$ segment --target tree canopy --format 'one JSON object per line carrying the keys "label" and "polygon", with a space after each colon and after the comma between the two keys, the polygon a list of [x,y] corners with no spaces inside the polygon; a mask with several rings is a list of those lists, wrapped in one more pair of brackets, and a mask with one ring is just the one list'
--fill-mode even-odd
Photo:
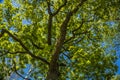
{"label": "tree canopy", "polygon": [[28,63],[30,65],[35,69],[30,76],[36,79],[43,78],[47,80],[57,80],[72,79],[70,80],[78,79],[82,80],[89,79],[98,80],[105,79],[110,80],[117,70],[117,66],[116,66],[115,62],[117,58],[116,53],[112,47],[114,42],[109,39],[114,37],[118,30],[117,25],[115,25],[119,23],[120,0],[5,0],[0,6],[0,63],[0,71],[4,70],[6,73],[1,74],[4,76],[9,75],[14,72],[21,77],[25,78],[21,75],[24,74],[23,68],[24,69]]}

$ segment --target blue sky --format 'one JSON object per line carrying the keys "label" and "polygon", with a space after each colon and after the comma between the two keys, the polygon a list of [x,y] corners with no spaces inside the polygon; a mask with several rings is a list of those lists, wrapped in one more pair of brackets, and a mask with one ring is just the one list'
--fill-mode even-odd
{"label": "blue sky", "polygon": [[118,58],[119,58],[116,62],[117,66],[118,64],[118,69],[117,74],[119,74],[120,76],[120,45],[119,48],[118,46],[116,50],[117,54]]}
{"label": "blue sky", "polygon": [[0,0],[0,3],[4,2],[2,1],[4,0]]}

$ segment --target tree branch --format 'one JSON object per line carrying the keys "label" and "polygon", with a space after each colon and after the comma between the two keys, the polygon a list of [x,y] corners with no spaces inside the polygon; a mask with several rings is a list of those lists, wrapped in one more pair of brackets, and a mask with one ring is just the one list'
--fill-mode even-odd
{"label": "tree branch", "polygon": [[83,0],[85,1],[82,0],[83,1],[79,3],[76,7],[76,8],[69,12],[68,13],[64,21],[61,26],[60,31],[60,38],[59,36],[58,40],[56,44],[56,48],[53,56],[52,55],[52,60],[53,64],[55,64],[59,58],[60,51],[62,47],[62,46],[64,43],[65,38],[66,36],[67,26],[70,20],[71,16],[73,16],[73,14],[77,12],[79,8],[83,3],[84,2],[87,0]]}
{"label": "tree branch", "polygon": [[72,32],[73,34],[80,29],[81,29],[82,25],[83,27],[84,20],[82,18],[82,21],[79,27],[73,30]]}
{"label": "tree branch", "polygon": [[5,54],[1,54],[0,57],[1,57],[7,54],[6,52]]}
{"label": "tree branch", "polygon": [[52,33],[52,22],[53,16],[52,16],[49,14],[48,27],[48,45],[51,45],[51,41]]}
{"label": "tree branch", "polygon": [[21,54],[26,53],[28,52],[24,51],[21,51],[11,52],[7,50],[2,50],[4,51],[0,51],[0,53],[4,52],[6,54],[1,54],[0,57],[1,57],[8,54],[12,54],[23,53]]}
{"label": "tree branch", "polygon": [[85,0],[84,1],[82,0],[83,1],[79,3],[76,7],[76,8],[71,11],[67,13],[66,17],[62,24],[60,28],[60,36],[59,36],[57,41],[56,44],[55,50],[50,62],[49,70],[47,76],[47,78],[45,79],[49,80],[51,76],[51,74],[57,77],[55,79],[59,76],[60,73],[59,72],[59,66],[57,61],[58,61],[61,49],[64,43],[65,38],[66,36],[67,26],[70,20],[74,13],[76,13],[81,5],[83,4],[83,2],[87,1]]}
{"label": "tree branch", "polygon": [[13,52],[9,52],[8,50],[8,53],[12,54],[23,53],[21,54],[26,53],[28,52],[25,52],[19,51]]}
{"label": "tree branch", "polygon": [[81,2],[70,12],[73,14],[77,12],[80,6],[82,6],[84,2],[88,1],[86,0],[81,0]]}
{"label": "tree branch", "polygon": [[115,20],[118,20],[119,22],[120,18],[118,16]]}
{"label": "tree branch", "polygon": [[66,43],[75,38],[76,34],[75,33],[77,30],[78,32],[79,28],[80,30],[84,22],[83,19],[79,27],[73,30],[72,32],[73,36],[66,40],[64,43]]}
{"label": "tree branch", "polygon": [[51,43],[52,33],[52,23],[53,19],[52,21],[53,17],[54,16],[60,11],[62,7],[66,5],[67,1],[68,0],[65,0],[64,4],[59,7],[55,13],[53,13],[51,12],[50,1],[47,1],[48,9],[49,18],[48,21],[48,38],[47,36],[48,45],[49,45],[53,44]]}
{"label": "tree branch", "polygon": [[34,43],[32,39],[29,39],[33,46],[37,48],[38,49],[44,49],[44,48],[39,46]]}
{"label": "tree branch", "polygon": [[15,68],[15,73],[19,76],[24,79],[27,79],[19,73],[18,72]]}
{"label": "tree branch", "polygon": [[52,23],[53,15],[51,11],[50,5],[50,1],[47,1],[48,9],[49,18],[48,21],[48,36],[47,37],[48,45],[51,45],[51,40],[52,34],[51,36],[52,28]]}
{"label": "tree branch", "polygon": [[51,16],[52,14],[50,4],[50,0],[48,0],[47,3],[48,8],[48,12]]}
{"label": "tree branch", "polygon": [[74,43],[77,44],[82,41],[85,37],[84,35],[83,37],[79,39],[79,40]]}
{"label": "tree branch", "polygon": [[62,54],[65,56],[70,60],[72,59],[67,55],[64,53]]}
{"label": "tree branch", "polygon": [[67,1],[68,0],[64,0],[64,4],[63,4],[58,8],[56,12],[53,13],[53,17],[54,16],[57,14],[58,14],[58,13],[62,8],[63,7],[66,5]]}
{"label": "tree branch", "polygon": [[24,45],[22,41],[15,36],[5,29],[2,29],[0,36],[0,39],[4,34],[5,33],[6,33],[11,37],[18,42],[19,42],[19,44],[27,51],[27,55],[28,54],[32,57],[36,59],[38,59],[45,63],[49,65],[49,62],[45,59],[39,56],[34,55],[30,50],[29,52],[29,49]]}

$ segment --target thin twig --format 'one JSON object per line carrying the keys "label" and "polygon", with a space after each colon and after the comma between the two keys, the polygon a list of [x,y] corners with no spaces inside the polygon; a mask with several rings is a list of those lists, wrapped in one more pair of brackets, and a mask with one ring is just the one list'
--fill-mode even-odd
{"label": "thin twig", "polygon": [[38,49],[44,49],[44,48],[39,46],[34,43],[32,39],[30,39],[30,41],[34,47],[36,47]]}
{"label": "thin twig", "polygon": [[13,68],[16,74],[21,77],[21,78],[26,79],[25,77],[18,72],[16,68],[16,64],[14,60],[12,60],[13,62]]}

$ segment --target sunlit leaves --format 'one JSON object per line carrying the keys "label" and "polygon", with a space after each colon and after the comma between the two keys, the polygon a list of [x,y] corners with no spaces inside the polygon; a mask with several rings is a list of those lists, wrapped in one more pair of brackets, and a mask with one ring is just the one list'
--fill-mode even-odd
{"label": "sunlit leaves", "polygon": [[[63,46],[62,45],[61,55],[58,62],[61,63],[61,62],[66,64],[68,66],[64,67],[60,66],[61,80],[68,78],[73,79],[80,79],[82,80],[90,78],[95,79],[102,79],[114,74],[114,73],[117,69],[116,65],[113,63],[117,60],[116,55],[114,50],[112,51],[113,47],[111,50],[106,50],[112,45],[112,41],[108,39],[114,36],[115,33],[117,28],[114,27],[115,22],[113,22],[116,17],[117,17],[119,6],[117,0],[104,0],[100,0],[96,1],[92,0],[88,0],[84,5],[80,6],[80,7],[77,13],[72,16],[71,19],[68,24],[67,29],[66,39]],[[47,34],[48,22],[49,18],[47,0],[14,0],[15,4],[13,4],[13,1],[9,0],[5,0],[4,4],[0,4],[0,17],[0,30],[4,28],[8,30],[15,36],[20,39],[23,43],[34,55],[43,57],[44,58],[49,62],[50,61],[54,51],[57,39],[60,35],[60,27],[63,22],[64,21],[67,14],[69,12],[76,8],[76,7],[80,1],[81,0],[67,0],[67,2],[65,6],[61,8],[57,15],[53,16],[52,30],[51,34],[52,34],[51,40],[52,38],[52,45],[48,45],[47,42],[47,38],[48,32]],[[9,58],[11,59],[7,62],[10,62],[12,65],[13,60],[15,61],[17,70],[21,70],[25,68],[27,64],[31,64],[37,70],[33,72],[32,77],[36,77],[36,79],[38,79],[37,75],[38,76],[46,77],[48,69],[48,66],[43,63],[39,60],[34,59],[34,58],[26,53],[19,53],[13,54],[9,53],[2,58],[1,59],[6,66],[4,57]],[[11,37],[7,34],[3,34],[5,35],[0,39],[0,49],[3,50],[3,55],[5,50],[9,50],[10,52],[21,51],[25,51],[18,41],[16,41]],[[64,0],[51,0],[50,3],[51,12],[54,13],[58,10],[60,6],[64,4]],[[10,69],[10,65],[6,68]],[[62,54],[65,53],[66,55]],[[111,22],[112,26],[110,24]]]}

